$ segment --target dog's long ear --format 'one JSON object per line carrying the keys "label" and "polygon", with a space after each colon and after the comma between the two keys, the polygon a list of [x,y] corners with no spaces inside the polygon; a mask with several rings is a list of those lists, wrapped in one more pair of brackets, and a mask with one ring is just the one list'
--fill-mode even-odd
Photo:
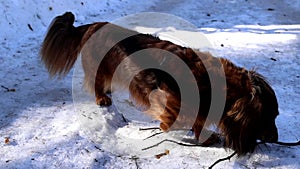
{"label": "dog's long ear", "polygon": [[239,99],[234,103],[230,111],[228,111],[224,118],[222,124],[221,122],[221,127],[225,136],[225,146],[234,150],[239,154],[237,155],[243,155],[249,152],[253,152],[255,148],[256,144],[257,135],[259,127],[259,124],[256,124],[260,121],[261,111],[262,105],[259,97],[260,89],[256,86],[252,86],[252,90],[250,94]]}

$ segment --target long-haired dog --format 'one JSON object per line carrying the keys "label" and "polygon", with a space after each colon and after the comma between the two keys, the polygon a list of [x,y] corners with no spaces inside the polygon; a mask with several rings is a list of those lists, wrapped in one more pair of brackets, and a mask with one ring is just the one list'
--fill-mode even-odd
{"label": "long-haired dog", "polygon": [[[150,35],[142,34],[118,26],[107,22],[100,22],[74,27],[74,14],[67,12],[64,14],[56,17],[53,21],[44,40],[41,51],[41,57],[51,76],[62,76],[69,72],[81,51],[82,57],[82,62],[85,74],[85,85],[87,89],[95,93],[97,105],[108,106],[112,104],[111,99],[106,94],[111,91],[113,74],[120,63],[126,60],[124,71],[117,78],[114,82],[122,84],[126,78],[132,77],[129,87],[129,91],[136,104],[141,106],[150,107],[152,103],[157,107],[146,112],[161,122],[160,127],[163,131],[168,131],[177,118],[182,106],[188,109],[182,111],[189,111],[189,109],[197,109],[197,115],[194,117],[183,117],[187,119],[190,118],[192,128],[197,140],[206,120],[211,124],[216,124],[221,134],[225,137],[224,146],[232,149],[236,151],[238,155],[243,155],[249,152],[253,152],[257,144],[257,139],[266,142],[276,142],[278,138],[277,129],[275,123],[275,118],[279,114],[277,100],[274,92],[270,86],[262,76],[254,71],[249,71],[243,68],[235,66],[234,64],[226,59],[214,57],[207,53],[200,52],[195,50],[177,45]],[[135,52],[145,49],[152,49],[154,48],[170,52],[176,57],[181,59],[189,68],[193,74],[195,80],[187,79],[181,74],[181,68],[171,61],[165,64],[169,71],[179,75],[187,86],[191,83],[196,83],[201,97],[199,107],[195,107],[181,101],[180,89],[175,80],[168,72],[157,69],[147,69],[143,70],[135,69],[135,67],[139,67],[139,59],[135,60],[128,59],[128,57]],[[225,75],[226,87],[220,86],[219,92],[225,91],[225,105],[221,112],[222,116],[220,121],[215,121],[215,119],[208,119],[208,114],[211,103],[211,88],[218,85],[210,81],[209,72],[216,78],[221,77],[219,73],[221,68]],[[151,50],[141,59],[151,62],[156,62],[162,65],[164,57],[156,50]],[[166,103],[162,106],[162,99],[159,97],[150,99],[150,93],[157,89],[164,94]],[[117,39],[120,37],[127,37],[123,39]],[[92,37],[95,40],[89,41]]]}

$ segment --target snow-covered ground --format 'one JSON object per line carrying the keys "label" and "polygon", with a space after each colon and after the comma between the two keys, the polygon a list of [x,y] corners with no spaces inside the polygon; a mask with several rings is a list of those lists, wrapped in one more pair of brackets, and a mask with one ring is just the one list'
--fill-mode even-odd
{"label": "snow-covered ground", "polygon": [[[80,84],[80,76],[71,72],[63,80],[50,79],[46,70],[40,62],[39,51],[43,39],[48,26],[54,17],[68,11],[74,12],[76,16],[76,25],[99,21],[114,21],[125,16],[142,12],[160,12],[176,15],[193,24],[197,27],[198,31],[204,33],[213,46],[215,55],[228,58],[238,65],[243,66],[249,69],[254,68],[266,77],[275,90],[279,103],[280,114],[276,121],[279,132],[279,141],[294,142],[300,140],[300,21],[300,0],[276,0],[272,1],[254,0],[230,0],[226,1],[216,0],[172,0],[160,1],[156,0],[142,1],[118,0],[84,0],[80,1],[36,0],[22,0],[0,1],[0,12],[3,13],[0,22],[0,86],[0,168],[177,168],[208,168],[215,160],[228,156],[231,152],[219,147],[185,147],[166,142],[161,149],[167,148],[171,153],[157,160],[154,156],[159,153],[153,151],[139,153],[139,149],[144,142],[156,144],[159,137],[177,139],[170,133],[144,140],[147,136],[155,134],[151,131],[139,131],[139,127],[154,126],[158,124],[137,113],[126,98],[118,97],[114,102],[114,106],[107,108],[99,108],[92,103],[92,97],[86,94],[73,97],[78,91],[77,83]],[[268,144],[268,147],[260,146],[253,154],[237,159],[236,157],[218,164],[215,168],[300,168],[300,147],[290,147]],[[125,122],[121,114],[130,119],[130,122]]]}

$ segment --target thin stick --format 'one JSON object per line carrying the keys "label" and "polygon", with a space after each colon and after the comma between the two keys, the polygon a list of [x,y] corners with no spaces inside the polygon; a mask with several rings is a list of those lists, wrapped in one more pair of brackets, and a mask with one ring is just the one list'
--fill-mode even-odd
{"label": "thin stick", "polygon": [[11,89],[6,87],[2,85],[1,86],[2,88],[6,90],[6,92],[15,92],[17,90],[15,89]]}
{"label": "thin stick", "polygon": [[160,128],[158,127],[153,127],[149,128],[142,128],[138,129],[141,131],[150,130],[160,130]]}
{"label": "thin stick", "polygon": [[6,87],[2,85],[1,85],[2,88],[7,90],[8,92],[9,90],[10,89]]}
{"label": "thin stick", "polygon": [[216,165],[221,162],[226,160],[230,160],[231,158],[237,154],[237,152],[235,152],[230,155],[224,158],[220,159],[219,159],[210,166],[209,169],[211,169]]}
{"label": "thin stick", "polygon": [[146,140],[153,137],[164,133],[162,132],[158,132],[160,133],[156,133],[152,135],[147,137],[144,139],[142,140]]}
{"label": "thin stick", "polygon": [[[276,141],[278,142],[268,143],[271,144],[276,144],[286,146],[296,146],[300,145],[300,141],[296,142],[292,142],[286,143],[288,142],[284,142]],[[261,144],[265,144],[268,142],[258,142],[257,145]]]}
{"label": "thin stick", "polygon": [[279,142],[275,142],[275,144],[287,146],[295,146],[300,145],[300,141],[291,143],[282,142],[278,141]]}
{"label": "thin stick", "polygon": [[149,147],[143,148],[142,151],[143,151],[156,147],[165,142],[169,142],[177,144],[182,146],[193,147],[204,147],[200,144],[187,144],[179,142],[172,140],[167,139],[163,140],[159,142],[158,143],[153,145]]}
{"label": "thin stick", "polygon": [[139,169],[139,166],[137,160],[140,159],[136,156],[134,156],[128,159],[134,160],[136,167],[136,169]]}

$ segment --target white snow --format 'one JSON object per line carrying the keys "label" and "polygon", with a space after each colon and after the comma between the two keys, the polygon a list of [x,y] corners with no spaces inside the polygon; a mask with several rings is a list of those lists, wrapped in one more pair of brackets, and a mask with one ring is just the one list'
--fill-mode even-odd
{"label": "white snow", "polygon": [[[184,137],[191,142],[191,138],[186,133],[172,132],[158,135],[148,139],[144,139],[160,131],[157,130],[140,131],[139,128],[157,127],[158,123],[143,115],[133,107],[126,93],[120,92],[114,101],[114,105],[108,108],[100,108],[94,104],[94,97],[82,92],[82,73],[78,66],[63,79],[50,79],[46,70],[40,61],[39,50],[48,26],[54,17],[68,11],[72,11],[76,16],[76,25],[85,24],[98,21],[116,21],[122,17],[142,12],[158,12],[171,14],[179,17],[195,25],[196,29],[203,33],[212,45],[214,55],[228,58],[238,65],[243,66],[249,69],[254,68],[266,77],[276,92],[279,103],[280,114],[276,120],[280,141],[293,142],[300,140],[300,41],[300,10],[299,1],[277,0],[272,1],[252,0],[232,0],[228,1],[214,0],[168,0],[164,1],[152,0],[144,1],[122,0],[104,0],[100,1],[92,0],[73,1],[43,0],[13,0],[0,2],[0,11],[2,15],[0,22],[0,76],[1,80],[0,97],[0,168],[181,168],[207,168],[215,161],[231,154],[232,150],[225,150],[221,147],[185,147],[170,143],[165,143],[156,148],[144,151],[140,149],[153,145],[163,139],[180,140]],[[300,168],[300,147],[290,147],[268,144],[268,147],[260,146],[254,153],[238,159],[234,157],[229,161],[225,161],[219,164],[214,168],[272,168],[295,169]],[[188,29],[182,32],[171,27],[173,23],[165,21],[161,23],[156,23],[156,27],[132,27],[136,30],[154,32],[166,38],[185,33],[190,37]],[[153,156],[162,152],[166,149],[170,150],[170,154],[157,159]],[[176,34],[163,34],[168,31]],[[16,90],[8,92],[6,88]],[[194,47],[202,47],[196,43]],[[126,122],[123,117],[131,120]]]}

